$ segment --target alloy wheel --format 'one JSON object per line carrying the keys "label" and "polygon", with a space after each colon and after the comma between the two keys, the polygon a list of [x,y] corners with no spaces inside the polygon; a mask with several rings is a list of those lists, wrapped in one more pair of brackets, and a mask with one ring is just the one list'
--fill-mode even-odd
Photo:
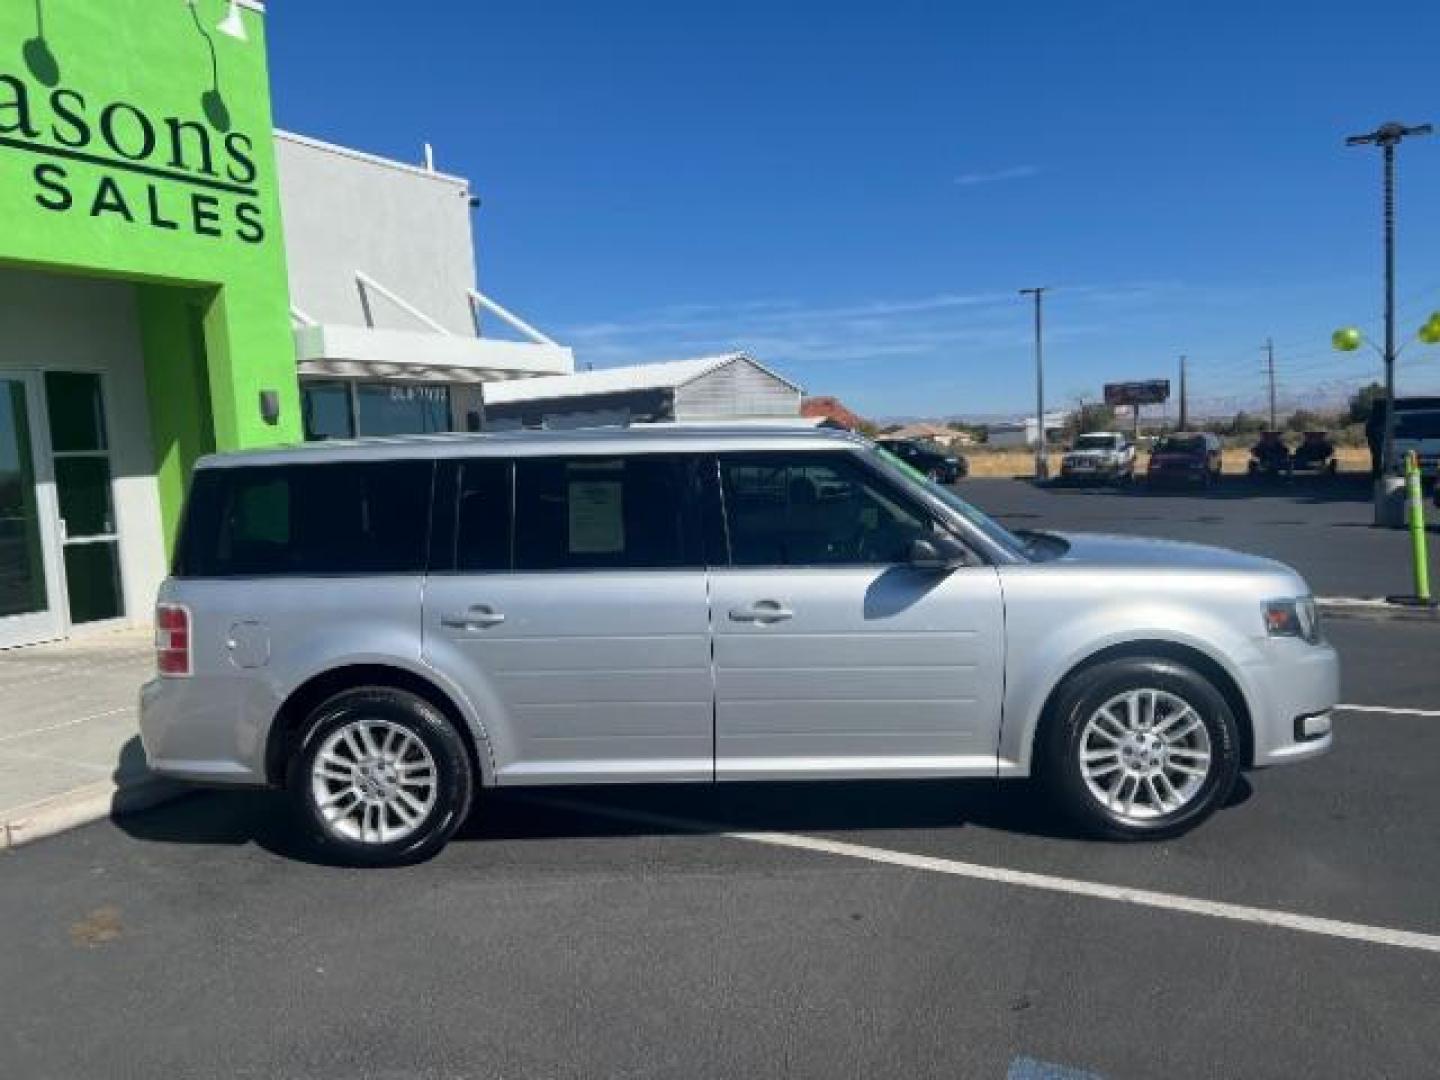
{"label": "alloy wheel", "polygon": [[1135,688],[1115,695],[1093,712],[1084,725],[1078,744],[1080,771],[1091,797],[1112,813],[1131,822],[1150,822],[1173,814],[1195,801],[1211,772],[1213,759],[1210,732],[1194,706],[1172,692],[1151,688]]}
{"label": "alloy wheel", "polygon": [[439,790],[437,765],[428,747],[415,733],[393,722],[376,718],[359,718],[338,728],[328,736],[314,756],[311,772],[311,796],[326,826],[338,836],[365,844],[388,844],[408,837],[424,823],[436,805]]}

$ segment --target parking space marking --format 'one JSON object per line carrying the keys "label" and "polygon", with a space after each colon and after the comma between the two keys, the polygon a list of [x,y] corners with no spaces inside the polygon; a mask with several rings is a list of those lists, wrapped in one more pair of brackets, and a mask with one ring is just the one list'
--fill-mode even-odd
{"label": "parking space marking", "polygon": [[1013,1058],[1006,1075],[1006,1080],[1103,1080],[1100,1074],[1023,1056]]}
{"label": "parking space marking", "polygon": [[1148,890],[922,855],[792,833],[735,831],[713,823],[548,796],[524,796],[527,800],[540,805],[693,834],[712,834],[728,839],[845,857],[874,863],[989,882],[1122,903],[1340,939],[1440,954],[1440,935],[1358,923]]}
{"label": "parking space marking", "polygon": [[1440,718],[1440,710],[1433,710],[1414,708],[1351,704],[1340,704],[1335,707],[1338,711],[1415,716],[1433,718]]}
{"label": "parking space marking", "polygon": [[137,708],[131,704],[76,718],[69,719],[51,724],[3,736],[0,736],[0,743],[5,743],[87,723],[96,720],[104,719],[125,713],[135,712]]}

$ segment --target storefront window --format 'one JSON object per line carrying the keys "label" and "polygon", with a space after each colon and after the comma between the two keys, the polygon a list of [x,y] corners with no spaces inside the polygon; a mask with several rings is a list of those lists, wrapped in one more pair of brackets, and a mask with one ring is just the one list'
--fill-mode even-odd
{"label": "storefront window", "polygon": [[307,380],[301,384],[306,439],[312,441],[359,437],[437,433],[453,431],[450,387],[443,385],[427,385],[339,380]]}
{"label": "storefront window", "polygon": [[307,440],[347,439],[354,436],[349,384],[344,382],[306,381],[301,384],[305,435]]}
{"label": "storefront window", "polygon": [[441,385],[417,385],[374,383],[361,383],[356,386],[360,435],[366,436],[417,434],[451,431],[449,387]]}

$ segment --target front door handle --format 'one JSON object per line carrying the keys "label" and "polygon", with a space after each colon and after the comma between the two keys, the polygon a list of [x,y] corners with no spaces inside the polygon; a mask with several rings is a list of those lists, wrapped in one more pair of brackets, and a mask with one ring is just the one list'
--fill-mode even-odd
{"label": "front door handle", "polygon": [[793,618],[794,612],[776,600],[761,600],[748,607],[730,609],[729,615],[730,621],[767,624],[787,620]]}
{"label": "front door handle", "polygon": [[502,613],[497,612],[487,605],[475,605],[462,614],[443,615],[440,619],[441,625],[447,628],[465,630],[482,629],[503,623],[507,617]]}

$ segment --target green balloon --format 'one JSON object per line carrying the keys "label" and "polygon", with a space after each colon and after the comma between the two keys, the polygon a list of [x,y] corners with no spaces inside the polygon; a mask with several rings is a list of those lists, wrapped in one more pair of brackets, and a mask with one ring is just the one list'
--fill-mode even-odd
{"label": "green balloon", "polygon": [[1436,315],[1420,328],[1418,337],[1424,344],[1440,344],[1440,314]]}
{"label": "green balloon", "polygon": [[1363,339],[1360,330],[1354,327],[1345,327],[1334,332],[1331,339],[1333,347],[1338,351],[1349,352],[1357,350],[1362,343]]}

